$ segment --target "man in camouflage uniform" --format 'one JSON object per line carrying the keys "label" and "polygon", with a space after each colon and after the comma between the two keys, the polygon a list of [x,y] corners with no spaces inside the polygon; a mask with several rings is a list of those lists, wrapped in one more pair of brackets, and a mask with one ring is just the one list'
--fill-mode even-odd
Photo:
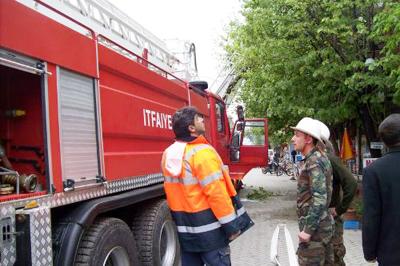
{"label": "man in camouflage uniform", "polygon": [[333,146],[329,140],[330,134],[329,128],[322,122],[317,120],[320,124],[321,134],[321,139],[324,145],[321,145],[321,149],[324,150],[332,166],[333,173],[332,192],[332,196],[330,206],[329,206],[331,214],[334,218],[335,222],[334,234],[332,238],[332,242],[334,250],[334,260],[335,266],[345,266],[344,258],[346,251],[343,241],[343,221],[341,215],[346,212],[352,201],[356,193],[357,187],[357,181],[349,170],[334,153]]}
{"label": "man in camouflage uniform", "polygon": [[292,127],[295,132],[292,140],[295,150],[300,152],[305,156],[304,163],[298,179],[297,194],[297,210],[299,221],[299,246],[297,251],[299,266],[324,265],[334,265],[334,258],[332,241],[333,231],[333,219],[328,209],[331,198],[332,190],[332,167],[326,155],[320,152],[316,147],[317,142],[320,141],[320,128],[316,120],[306,117],[299,121],[296,127]]}
{"label": "man in camouflage uniform", "polygon": [[332,239],[332,243],[334,248],[334,257],[336,266],[342,266],[346,265],[344,261],[344,257],[346,253],[346,249],[343,242],[343,224],[342,215],[346,212],[354,197],[356,193],[357,183],[355,179],[349,170],[343,164],[339,158],[333,154],[328,154],[328,157],[331,163],[333,170],[333,188],[332,197],[330,205],[330,211],[335,221],[335,227],[334,234]]}

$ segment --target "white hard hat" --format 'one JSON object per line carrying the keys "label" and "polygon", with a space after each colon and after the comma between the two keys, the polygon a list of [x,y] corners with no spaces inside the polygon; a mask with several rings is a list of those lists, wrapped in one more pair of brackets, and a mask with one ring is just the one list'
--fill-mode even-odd
{"label": "white hard hat", "polygon": [[329,140],[330,136],[330,131],[328,127],[322,122],[318,120],[316,120],[320,127],[320,131],[321,139],[325,141],[328,140]]}
{"label": "white hard hat", "polygon": [[319,141],[321,141],[321,131],[319,123],[315,120],[311,118],[307,117],[305,117],[301,119],[295,127],[290,127],[295,130],[300,131],[307,134],[311,136]]}

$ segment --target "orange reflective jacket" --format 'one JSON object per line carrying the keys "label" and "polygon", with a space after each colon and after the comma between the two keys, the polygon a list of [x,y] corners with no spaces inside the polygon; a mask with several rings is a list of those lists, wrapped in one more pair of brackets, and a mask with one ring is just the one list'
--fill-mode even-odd
{"label": "orange reflective jacket", "polygon": [[187,251],[194,252],[203,252],[219,248],[227,245],[229,236],[239,231],[244,231],[253,224],[242,206],[231,181],[229,174],[218,154],[202,135],[187,143],[177,141],[164,151],[162,162],[162,168],[165,179],[164,186],[169,206],[176,225],[182,248]]}

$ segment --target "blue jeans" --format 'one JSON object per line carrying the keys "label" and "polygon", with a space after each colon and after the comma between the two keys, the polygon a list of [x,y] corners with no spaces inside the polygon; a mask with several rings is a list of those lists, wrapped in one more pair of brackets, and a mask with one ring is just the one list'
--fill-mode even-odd
{"label": "blue jeans", "polygon": [[231,247],[227,246],[222,248],[206,252],[188,252],[181,250],[182,266],[201,266],[205,265],[210,266],[231,266],[230,253],[230,248]]}

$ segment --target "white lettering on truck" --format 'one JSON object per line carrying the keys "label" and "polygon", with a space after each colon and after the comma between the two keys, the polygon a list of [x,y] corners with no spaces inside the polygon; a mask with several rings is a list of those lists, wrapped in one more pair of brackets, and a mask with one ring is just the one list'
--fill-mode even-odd
{"label": "white lettering on truck", "polygon": [[159,128],[168,129],[172,130],[172,116],[168,114],[155,111],[147,109],[143,109],[143,116],[144,126],[150,127],[154,127]]}

